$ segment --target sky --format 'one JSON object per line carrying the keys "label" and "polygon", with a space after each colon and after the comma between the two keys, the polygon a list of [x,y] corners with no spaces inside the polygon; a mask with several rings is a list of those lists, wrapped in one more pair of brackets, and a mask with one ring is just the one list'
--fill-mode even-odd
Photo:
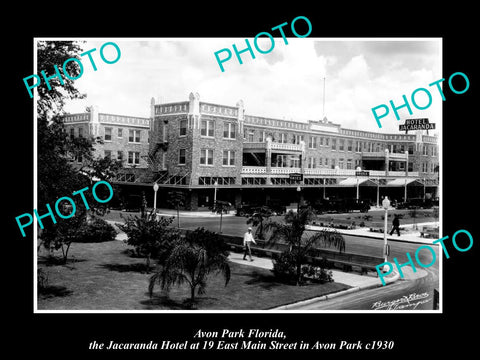
{"label": "sky", "polygon": [[[96,48],[92,55],[98,70],[93,70],[87,57],[83,56],[84,74],[74,82],[78,89],[87,94],[87,99],[68,101],[65,110],[71,113],[83,112],[87,106],[97,105],[100,112],[124,115],[150,117],[150,98],[155,97],[156,103],[165,102],[187,101],[191,92],[199,93],[201,101],[233,106],[242,98],[246,114],[298,121],[318,120],[326,116],[329,121],[340,124],[345,128],[392,133],[399,133],[398,125],[408,118],[428,118],[440,128],[442,99],[437,89],[427,85],[445,76],[442,72],[442,44],[439,38],[415,39],[382,38],[356,39],[288,38],[288,44],[281,38],[276,38],[273,50],[267,54],[261,54],[253,47],[253,39],[249,39],[255,54],[254,60],[248,52],[242,54],[243,65],[239,63],[233,52],[232,43],[240,50],[246,47],[245,38],[151,38],[141,39],[119,38],[88,38],[82,46],[85,51]],[[382,130],[378,126],[370,108],[392,101],[398,106],[403,104],[402,94],[408,98],[414,114],[409,114],[406,108],[399,110],[401,121],[397,121],[391,108],[389,115],[382,119]],[[103,43],[115,42],[122,51],[119,60],[112,65],[101,61],[99,51]],[[411,93],[418,88],[427,88],[432,96],[431,106],[424,110],[416,109],[411,102]],[[225,48],[232,50],[232,58],[223,64],[225,71],[221,71],[213,53]],[[419,106],[424,106],[429,102],[425,92],[418,92],[415,99]],[[106,59],[114,59],[116,55],[113,46],[106,46],[104,54]],[[271,46],[270,40],[264,36],[258,43],[259,48],[266,50]]]}

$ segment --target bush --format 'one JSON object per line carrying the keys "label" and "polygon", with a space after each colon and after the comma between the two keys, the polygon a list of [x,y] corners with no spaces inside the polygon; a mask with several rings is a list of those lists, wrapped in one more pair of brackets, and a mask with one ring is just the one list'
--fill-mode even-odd
{"label": "bush", "polygon": [[296,265],[295,267],[296,261],[295,257],[290,251],[283,252],[277,257],[273,259],[273,268],[272,272],[279,281],[289,284],[296,284]]}
{"label": "bush", "polygon": [[82,226],[80,230],[81,234],[75,240],[75,242],[88,243],[92,243],[105,242],[114,240],[117,234],[114,228],[103,219],[94,217],[91,221],[87,222]]}
{"label": "bush", "polygon": [[333,274],[331,270],[327,270],[318,266],[313,266],[308,264],[306,265],[302,265],[302,276],[311,280],[312,281],[322,283],[322,284],[328,282],[333,282]]}
{"label": "bush", "polygon": [[[277,258],[273,260],[273,269],[272,271],[277,279],[281,282],[292,285],[296,284],[296,266],[295,257],[291,252],[287,251],[280,254]],[[301,283],[305,283],[307,280],[320,283],[333,282],[333,272],[325,269],[328,263],[327,259],[322,259],[318,265],[314,265],[306,264],[302,265],[301,270],[302,279]]]}

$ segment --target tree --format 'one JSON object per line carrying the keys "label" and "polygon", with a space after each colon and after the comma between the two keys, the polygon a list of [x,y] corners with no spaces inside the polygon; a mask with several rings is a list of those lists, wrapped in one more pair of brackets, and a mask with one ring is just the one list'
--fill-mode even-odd
{"label": "tree", "polygon": [[162,269],[151,276],[149,286],[149,293],[151,298],[156,283],[160,283],[162,289],[168,292],[171,287],[175,285],[180,286],[186,282],[190,288],[190,294],[189,305],[193,308],[195,301],[195,293],[201,295],[205,293],[206,289],[208,276],[213,273],[221,273],[225,280],[225,286],[227,286],[231,276],[228,258],[229,253],[228,248],[223,239],[218,234],[202,228],[198,228],[193,231],[187,233],[185,237],[177,240],[174,245]]}
{"label": "tree", "polygon": [[229,202],[224,201],[216,200],[214,204],[213,203],[212,211],[218,214],[220,214],[220,224],[219,233],[222,233],[222,224],[223,214],[228,212],[229,211],[231,207],[231,203]]}
{"label": "tree", "polygon": [[176,209],[177,213],[177,227],[180,228],[180,224],[179,209],[185,205],[185,194],[181,191],[169,191],[167,195],[167,203],[171,206]]}
{"label": "tree", "polygon": [[311,219],[315,216],[311,208],[306,208],[296,212],[290,211],[285,215],[284,222],[268,222],[265,226],[265,230],[270,232],[268,243],[272,244],[283,242],[289,246],[290,257],[295,265],[295,277],[297,286],[302,283],[302,265],[306,263],[308,254],[313,250],[315,246],[320,245],[326,247],[333,247],[337,249],[341,252],[345,250],[345,242],[343,236],[334,229],[326,229],[319,231],[305,233],[306,226]]}
{"label": "tree", "polygon": [[248,218],[246,223],[256,227],[255,236],[259,239],[264,239],[264,222],[270,218],[273,214],[272,210],[268,207],[266,206],[262,206],[256,211]]}
{"label": "tree", "polygon": [[125,224],[116,224],[120,229],[126,233],[127,237],[126,243],[134,247],[137,255],[144,256],[146,260],[146,268],[147,274],[150,270],[150,262],[152,258],[156,258],[161,265],[164,262],[172,248],[174,242],[179,236],[178,230],[170,227],[173,218],[161,217],[157,219],[155,214],[152,211],[149,215],[143,218],[136,216],[130,216],[124,218]]}
{"label": "tree", "polygon": [[[38,200],[37,209],[44,209],[47,204],[54,204],[59,197],[65,196],[86,187],[91,188],[96,179],[108,180],[112,178],[120,165],[113,161],[106,159],[93,159],[94,144],[95,139],[86,137],[70,138],[64,128],[62,117],[66,100],[80,99],[86,97],[75,86],[74,81],[66,77],[62,77],[64,83],[62,85],[57,77],[49,80],[50,90],[44,83],[36,88],[38,92],[37,111],[37,134],[38,146],[37,159],[38,182],[37,186]],[[76,215],[69,219],[62,219],[56,224],[45,222],[45,228],[41,235],[43,245],[49,249],[62,249],[64,257],[68,256],[68,251],[75,233],[79,233],[88,215],[88,211],[78,211],[84,205],[78,202]],[[79,54],[83,51],[79,42],[67,41],[39,41],[37,47],[38,69],[45,70],[49,76],[56,64],[60,70],[64,62],[71,58],[80,58]],[[101,215],[108,211],[108,204],[97,203],[90,192],[85,192],[87,203],[91,206],[92,212]],[[69,62],[66,67],[71,77],[76,77],[80,72],[80,68],[73,62]],[[85,165],[80,169],[75,168],[70,161],[71,157],[81,157],[85,160]]]}
{"label": "tree", "polygon": [[86,217],[81,214],[86,213],[77,207],[77,210],[80,214],[76,214],[67,221],[63,220],[49,226],[46,226],[42,234],[42,240],[44,247],[51,251],[60,249],[62,252],[62,264],[66,264],[68,260],[68,256],[71,244],[82,237],[82,233],[81,229],[86,225]]}

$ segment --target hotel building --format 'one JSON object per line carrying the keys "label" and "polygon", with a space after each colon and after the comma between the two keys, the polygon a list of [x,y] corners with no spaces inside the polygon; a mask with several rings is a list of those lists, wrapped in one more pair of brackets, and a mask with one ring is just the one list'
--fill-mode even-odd
{"label": "hotel building", "polygon": [[97,155],[121,159],[125,165],[115,182],[129,191],[153,193],[152,186],[155,181],[159,186],[157,207],[166,206],[167,192],[173,189],[183,191],[185,195],[185,208],[193,210],[210,207],[214,197],[234,204],[251,203],[261,204],[272,200],[286,205],[306,200],[310,201],[335,197],[367,199],[376,204],[385,195],[400,201],[410,198],[438,196],[439,169],[437,137],[428,135],[426,131],[403,132],[388,134],[345,128],[326,119],[301,122],[256,116],[246,114],[241,99],[234,107],[200,101],[199,93],[191,93],[187,101],[157,104],[152,98],[149,119],[100,113],[92,106],[87,113],[66,115],[65,126],[72,136],[79,136],[80,128],[85,133],[103,139],[103,144],[96,144]]}

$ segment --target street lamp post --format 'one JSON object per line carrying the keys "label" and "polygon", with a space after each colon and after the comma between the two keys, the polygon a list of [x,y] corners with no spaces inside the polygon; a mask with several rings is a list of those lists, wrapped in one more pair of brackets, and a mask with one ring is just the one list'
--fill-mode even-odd
{"label": "street lamp post", "polygon": [[[384,223],[384,262],[387,263],[388,250],[387,237],[387,225],[388,213],[388,209],[390,205],[390,201],[386,195],[383,201],[382,200],[382,205],[385,210]],[[384,267],[384,271],[389,271],[385,269],[386,264]]]}
{"label": "street lamp post", "polygon": [[297,186],[297,190],[296,188],[298,195],[297,210],[297,214],[299,213],[300,209],[301,192],[301,187],[299,186]]}
{"label": "street lamp post", "polygon": [[155,182],[153,186],[154,194],[154,212],[156,216],[156,208],[157,196],[157,192],[159,188],[159,187],[158,183]]}
{"label": "street lamp post", "polygon": [[217,190],[218,183],[216,180],[214,183],[214,203],[213,203],[215,206],[216,202]]}

